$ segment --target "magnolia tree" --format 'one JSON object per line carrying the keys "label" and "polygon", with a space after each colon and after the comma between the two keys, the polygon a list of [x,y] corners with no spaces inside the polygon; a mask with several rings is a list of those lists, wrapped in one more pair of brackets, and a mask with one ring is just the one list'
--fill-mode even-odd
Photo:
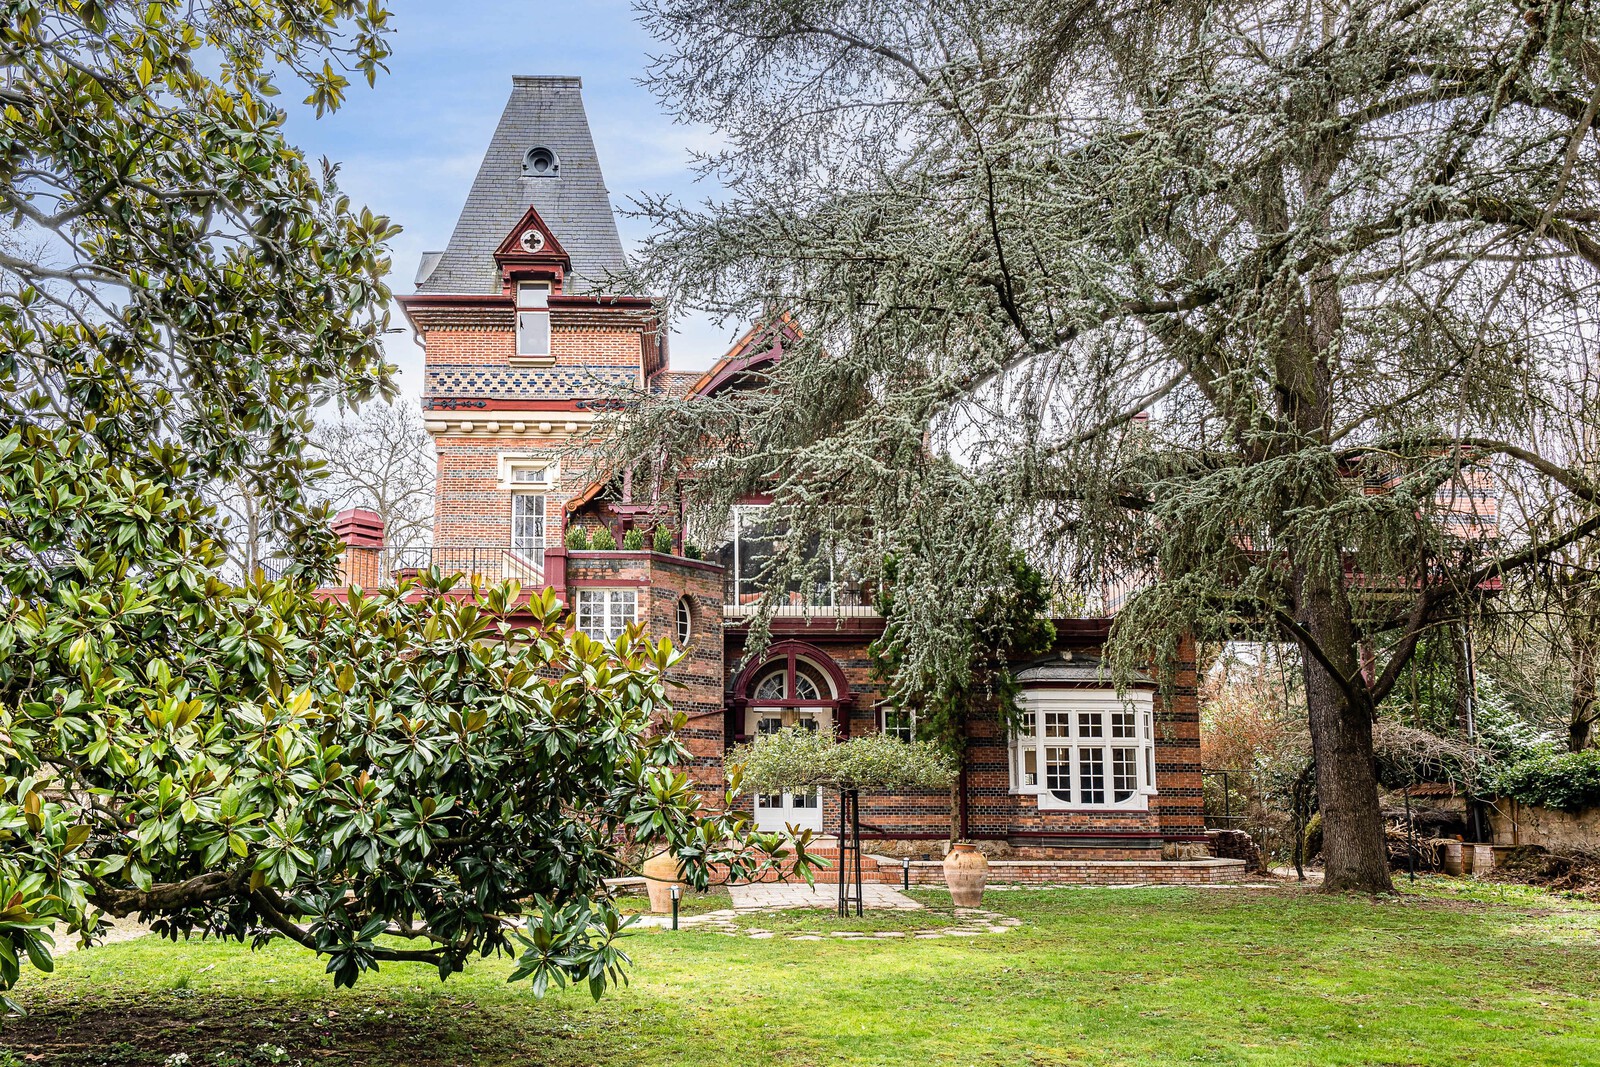
{"label": "magnolia tree", "polygon": [[[1594,424],[1593,394],[1571,386],[1600,329],[1600,9],[1592,3],[1513,4],[1502,0],[1365,0],[1333,7],[1267,0],[1209,3],[905,0],[853,5],[829,0],[642,0],[644,23],[663,43],[649,83],[677,116],[717,129],[723,146],[703,161],[728,192],[703,207],[650,199],[640,207],[658,226],[638,260],[648,284],[681,307],[797,324],[761,388],[690,400],[651,399],[620,443],[642,462],[696,463],[695,492],[721,506],[749,492],[769,492],[791,521],[790,560],[821,537],[841,546],[833,565],[881,582],[889,558],[896,569],[896,672],[935,691],[968,670],[973,646],[953,620],[1013,584],[1012,556],[1019,544],[1061,590],[1120,612],[1108,656],[1121,670],[1175,665],[1185,634],[1212,642],[1247,636],[1295,645],[1303,670],[1330,889],[1389,889],[1371,728],[1424,636],[1472,617],[1495,587],[1531,575],[1600,529],[1600,484],[1551,431],[1573,417]],[[1512,491],[1498,525],[1480,523],[1480,500]]]}
{"label": "magnolia tree", "polygon": [[[597,996],[628,960],[614,942],[624,922],[602,881],[626,873],[635,845],[668,844],[684,860],[687,880],[704,887],[712,863],[744,878],[791,857],[806,871],[805,837],[792,854],[776,836],[749,837],[738,814],[706,811],[678,764],[684,757],[663,675],[680,654],[631,634],[608,646],[573,631],[549,591],[518,608],[526,627],[505,622],[519,595],[515,585],[460,594],[446,582],[327,602],[285,583],[228,587],[188,561],[174,558],[170,570],[136,584],[109,562],[95,575],[65,575],[67,608],[13,603],[0,622],[1,682],[14,702],[0,711],[7,793],[1,808],[0,990],[16,984],[23,961],[50,970],[53,922],[88,941],[111,916],[140,915],[166,936],[283,937],[326,957],[337,986],[386,961],[426,962],[446,978],[476,956],[503,951],[519,957],[512,976],[534,986],[582,982]],[[160,515],[176,505],[153,493],[144,498]]]}
{"label": "magnolia tree", "polygon": [[[511,950],[535,988],[577,980],[599,993],[626,960],[612,941],[620,922],[600,879],[623,872],[623,840],[667,841],[700,879],[712,861],[751,871],[737,818],[705,812],[672,762],[681,756],[662,676],[674,653],[630,636],[610,648],[567,631],[548,598],[533,600],[511,626],[516,590],[446,589],[446,583],[341,602],[318,600],[308,577],[332,566],[326,507],[315,507],[309,411],[393,391],[393,370],[381,357],[390,222],[352,206],[283,139],[276,80],[301,80],[318,112],[339,104],[351,73],[375,78],[387,53],[388,12],[371,2],[182,4],[0,0],[0,198],[14,227],[0,241],[0,995],[30,967],[51,968],[54,924],[92,940],[109,916],[140,914],[165,933],[287,938],[326,956],[338,984],[388,960],[424,961],[446,976],[480,953]],[[258,530],[299,557],[285,582],[224,583],[221,521],[206,499],[217,485],[239,486],[260,504]]]}

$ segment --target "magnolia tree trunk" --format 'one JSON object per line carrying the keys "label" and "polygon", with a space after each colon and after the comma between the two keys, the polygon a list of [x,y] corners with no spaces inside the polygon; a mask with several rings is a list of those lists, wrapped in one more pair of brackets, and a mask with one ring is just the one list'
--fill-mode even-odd
{"label": "magnolia tree trunk", "polygon": [[[1316,764],[1316,790],[1323,823],[1324,887],[1327,891],[1392,892],[1374,758],[1371,713],[1365,702],[1358,703],[1301,641],[1311,740]],[[1323,655],[1355,685],[1360,685],[1353,629],[1332,591],[1313,582],[1301,584],[1307,590],[1304,626]]]}

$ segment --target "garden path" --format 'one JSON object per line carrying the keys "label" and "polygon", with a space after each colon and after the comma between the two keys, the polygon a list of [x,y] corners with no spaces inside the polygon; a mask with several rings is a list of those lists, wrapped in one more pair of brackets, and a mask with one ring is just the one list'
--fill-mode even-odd
{"label": "garden path", "polygon": [[[729,886],[733,907],[694,916],[680,916],[679,928],[707,930],[759,940],[776,938],[795,941],[919,939],[959,938],[1006,933],[1022,924],[1022,920],[982,909],[955,908],[949,924],[896,930],[809,929],[793,930],[771,930],[749,922],[757,913],[810,909],[836,909],[838,888],[819,882],[815,885],[768,883]],[[862,886],[866,912],[924,912],[924,905],[886,885],[866,884]],[[635,918],[635,926],[666,928],[671,926],[670,915],[643,915]],[[877,925],[876,919],[861,925]],[[836,921],[849,924],[848,917]]]}
{"label": "garden path", "polygon": [[[838,899],[837,883],[826,883],[819,879],[813,886],[800,883],[760,883],[729,886],[729,892],[735,911],[785,909],[807,907],[836,908]],[[889,886],[865,882],[862,886],[864,908],[910,911],[923,909],[921,904]]]}

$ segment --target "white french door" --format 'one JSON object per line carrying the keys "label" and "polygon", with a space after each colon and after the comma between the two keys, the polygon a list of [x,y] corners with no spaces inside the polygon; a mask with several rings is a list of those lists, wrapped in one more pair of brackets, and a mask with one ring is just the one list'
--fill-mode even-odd
{"label": "white french door", "polygon": [[[756,794],[754,800],[756,830],[763,832],[779,832],[791,825],[819,832],[823,829],[821,789],[809,791],[785,791],[769,794]],[[755,734],[774,733],[788,726],[815,731],[822,727],[816,712],[789,709],[755,709],[751,713],[755,721]]]}

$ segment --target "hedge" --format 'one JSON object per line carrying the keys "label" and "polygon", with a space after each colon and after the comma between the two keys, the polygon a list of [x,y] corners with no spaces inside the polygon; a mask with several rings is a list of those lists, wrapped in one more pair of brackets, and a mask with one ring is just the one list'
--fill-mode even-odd
{"label": "hedge", "polygon": [[1600,805],[1600,750],[1589,749],[1579,752],[1544,753],[1523,759],[1500,773],[1495,783],[1498,793],[1525,803],[1570,812]]}

